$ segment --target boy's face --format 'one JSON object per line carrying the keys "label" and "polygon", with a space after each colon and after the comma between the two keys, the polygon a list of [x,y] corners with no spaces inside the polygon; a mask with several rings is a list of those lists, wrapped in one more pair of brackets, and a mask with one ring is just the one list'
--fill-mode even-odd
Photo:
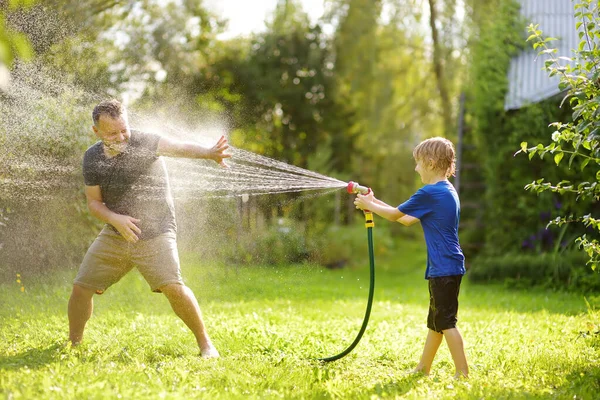
{"label": "boy's face", "polygon": [[425,178],[424,176],[427,172],[427,168],[425,165],[424,160],[420,159],[417,159],[416,161],[416,165],[415,170],[420,176],[423,183],[425,183]]}
{"label": "boy's face", "polygon": [[434,166],[432,160],[428,159],[417,159],[416,164],[415,171],[420,175],[422,183],[427,184],[429,183],[433,175],[435,175]]}

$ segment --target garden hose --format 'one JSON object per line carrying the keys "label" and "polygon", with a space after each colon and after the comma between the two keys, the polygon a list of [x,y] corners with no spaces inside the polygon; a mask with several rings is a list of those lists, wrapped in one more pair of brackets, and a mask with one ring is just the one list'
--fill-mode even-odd
{"label": "garden hose", "polygon": [[[370,315],[372,306],[374,292],[375,276],[375,268],[373,246],[372,230],[374,226],[373,216],[372,211],[364,210],[365,220],[365,227],[367,228],[368,238],[368,243],[370,266],[370,283],[368,300],[365,314],[361,328],[357,336],[350,346],[342,352],[334,356],[323,358],[319,358],[320,361],[327,362],[335,361],[347,355],[354,349],[361,339],[366,329]],[[349,184],[348,190],[350,193],[351,186]],[[353,182],[349,183],[353,185]]]}

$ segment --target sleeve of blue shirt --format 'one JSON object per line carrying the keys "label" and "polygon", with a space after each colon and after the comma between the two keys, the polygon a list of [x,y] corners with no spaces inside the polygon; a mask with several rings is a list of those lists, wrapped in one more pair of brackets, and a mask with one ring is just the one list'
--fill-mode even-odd
{"label": "sleeve of blue shirt", "polygon": [[416,193],[411,196],[407,201],[398,206],[398,210],[405,214],[409,215],[415,218],[421,219],[427,215],[432,211],[431,207],[431,203],[429,194],[423,189],[419,189]]}

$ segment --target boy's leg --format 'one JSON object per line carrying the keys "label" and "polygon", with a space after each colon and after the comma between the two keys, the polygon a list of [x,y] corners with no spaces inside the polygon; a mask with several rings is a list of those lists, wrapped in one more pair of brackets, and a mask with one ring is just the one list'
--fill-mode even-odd
{"label": "boy's leg", "polygon": [[458,378],[462,376],[467,377],[469,372],[462,336],[457,328],[453,328],[442,331],[445,337],[455,365],[456,371],[455,378]]}
{"label": "boy's leg", "polygon": [[202,355],[207,358],[214,358],[219,357],[219,353],[213,345],[206,331],[202,318],[198,303],[192,291],[187,286],[176,283],[177,284],[170,284],[160,288],[160,291],[165,294],[171,305],[173,310],[190,329],[195,336]]}
{"label": "boy's leg", "polygon": [[429,329],[424,348],[420,361],[416,368],[415,368],[414,372],[421,372],[428,376],[434,359],[434,358],[441,343],[444,335]]}
{"label": "boy's leg", "polygon": [[93,297],[94,291],[75,284],[73,287],[72,293],[68,303],[69,335],[69,339],[73,346],[78,345],[82,341],[84,329],[87,322],[91,316],[93,311]]}

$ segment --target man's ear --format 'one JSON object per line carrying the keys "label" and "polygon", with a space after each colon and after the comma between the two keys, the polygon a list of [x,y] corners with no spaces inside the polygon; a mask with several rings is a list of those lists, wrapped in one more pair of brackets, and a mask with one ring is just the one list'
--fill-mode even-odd
{"label": "man's ear", "polygon": [[98,138],[100,138],[100,134],[97,127],[94,125],[92,125],[92,129],[95,134]]}

